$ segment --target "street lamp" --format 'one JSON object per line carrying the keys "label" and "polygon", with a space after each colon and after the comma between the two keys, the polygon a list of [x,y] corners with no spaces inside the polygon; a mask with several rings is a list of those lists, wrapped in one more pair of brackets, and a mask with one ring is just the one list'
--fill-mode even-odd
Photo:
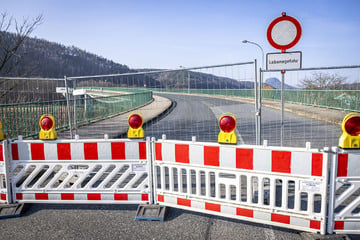
{"label": "street lamp", "polygon": [[262,69],[264,69],[264,52],[262,47],[257,43],[251,41],[245,40],[243,40],[242,43],[247,43],[252,44],[258,47],[259,48],[260,48],[262,55]]}
{"label": "street lamp", "polygon": [[[260,86],[258,89],[257,82],[255,79],[255,98],[256,104],[255,102],[256,114],[256,127],[257,131],[256,144],[259,145],[260,145],[261,137],[261,116],[262,102],[261,97],[262,99],[261,85],[262,87],[262,73],[260,70],[260,80],[259,82]],[[242,43],[247,43],[252,44],[256,46],[261,50],[262,56],[262,65],[261,69],[264,70],[264,52],[262,47],[257,43],[251,41],[245,40],[243,40]],[[257,95],[256,93],[257,91],[258,93]],[[256,99],[257,97],[258,95],[258,99]]]}

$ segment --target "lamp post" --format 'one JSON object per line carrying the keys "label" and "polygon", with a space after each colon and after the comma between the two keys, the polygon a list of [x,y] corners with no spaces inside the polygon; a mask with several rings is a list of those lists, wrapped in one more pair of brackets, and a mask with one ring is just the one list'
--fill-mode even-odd
{"label": "lamp post", "polygon": [[[256,112],[256,129],[258,129],[256,140],[256,144],[259,145],[260,145],[261,137],[261,112],[262,104],[261,100],[262,98],[261,93],[262,79],[263,79],[262,75],[262,71],[260,71],[260,79],[259,84],[260,86],[258,90],[257,82],[256,79],[255,90],[256,91],[259,93],[254,95],[258,96],[258,102],[256,98],[255,102],[256,101],[255,107],[257,107]],[[264,69],[264,53],[263,49],[258,43],[246,40],[243,40],[242,43],[248,43],[256,46],[261,50],[262,56],[262,62],[261,69],[265,70]]]}

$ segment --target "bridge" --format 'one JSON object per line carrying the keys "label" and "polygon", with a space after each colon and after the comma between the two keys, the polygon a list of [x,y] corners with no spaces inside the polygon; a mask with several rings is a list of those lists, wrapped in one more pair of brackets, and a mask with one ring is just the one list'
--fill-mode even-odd
{"label": "bridge", "polygon": [[[58,87],[65,87],[65,97],[59,99],[34,103],[9,103],[1,105],[1,115],[4,131],[10,137],[16,139],[18,135],[23,135],[23,139],[36,137],[38,129],[37,122],[41,114],[48,113],[55,115],[60,139],[74,138],[78,134],[80,139],[101,139],[106,134],[111,138],[124,138],[127,130],[127,116],[135,111],[141,113],[145,121],[144,129],[147,136],[162,140],[165,133],[167,139],[179,141],[194,141],[194,135],[197,142],[216,142],[218,133],[218,117],[225,112],[231,112],[237,117],[236,133],[240,145],[255,145],[257,134],[261,132],[261,141],[267,140],[266,144],[270,146],[281,146],[280,131],[282,127],[280,95],[279,90],[262,90],[260,99],[258,92],[253,89],[207,89],[191,88],[191,81],[197,81],[191,75],[197,75],[199,71],[219,77],[253,81],[255,87],[257,83],[251,62],[250,68],[243,64],[225,65],[187,69],[130,74],[118,74],[103,76],[90,76],[48,80],[27,80],[39,83],[58,82]],[[358,96],[358,90],[321,91],[288,90],[287,101],[284,109],[285,117],[283,147],[311,147],[305,143],[310,142],[312,148],[320,149],[337,145],[338,138],[341,134],[340,124],[344,115],[350,111],[359,111],[358,105],[348,101],[347,96]],[[181,238],[197,232],[199,238],[204,239],[227,236],[232,238],[244,235],[259,239],[268,238],[299,239],[303,236],[297,232],[287,231],[259,224],[250,224],[236,220],[230,220],[220,217],[215,218],[208,215],[190,213],[174,209],[169,214],[166,226],[155,223],[155,228],[163,229],[168,228],[169,232],[163,231],[159,234],[148,230],[143,234],[138,232],[140,238],[151,236],[163,238]],[[110,224],[111,231],[125,237],[141,228],[154,228],[154,223],[132,222],[135,207],[113,206],[101,206],[99,210],[85,216],[76,209],[68,206],[45,206],[34,205],[27,215],[32,221],[37,221],[46,226],[45,218],[49,222],[70,220],[77,223],[69,229],[74,232],[77,227],[85,228],[87,233],[82,236],[88,236],[100,226],[105,227],[100,219],[116,218],[123,220],[126,230],[120,232],[118,224]],[[150,76],[159,79],[170,72],[178,73],[176,81],[185,83],[184,88],[150,87],[146,82]],[[136,76],[144,76],[143,87],[124,88],[120,86],[126,81],[131,82]],[[80,226],[76,216],[90,217],[89,226]],[[54,209],[66,209],[70,215],[59,212],[60,218],[51,214]],[[259,112],[261,106],[261,130],[257,129],[256,121]],[[12,228],[13,219],[4,223],[8,229]],[[100,207],[79,205],[79,208],[95,209]],[[175,228],[184,235],[180,236],[170,230]],[[8,79],[7,81],[25,81],[17,79]],[[214,80],[208,75],[208,83]],[[56,95],[54,88],[50,95]],[[113,208],[122,210],[114,212]],[[78,94],[70,94],[71,90]],[[218,231],[224,228],[228,231]],[[23,126],[22,119],[26,119]],[[116,80],[109,83],[112,78]],[[187,70],[190,74],[184,74]]]}

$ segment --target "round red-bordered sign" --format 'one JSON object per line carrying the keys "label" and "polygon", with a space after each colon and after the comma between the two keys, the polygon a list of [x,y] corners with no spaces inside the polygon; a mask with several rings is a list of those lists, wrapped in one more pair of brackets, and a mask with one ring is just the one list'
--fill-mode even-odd
{"label": "round red-bordered sign", "polygon": [[296,45],[299,41],[301,36],[302,30],[301,26],[298,20],[292,17],[284,15],[275,19],[271,22],[267,30],[267,38],[271,46],[277,49],[284,51],[291,48]]}

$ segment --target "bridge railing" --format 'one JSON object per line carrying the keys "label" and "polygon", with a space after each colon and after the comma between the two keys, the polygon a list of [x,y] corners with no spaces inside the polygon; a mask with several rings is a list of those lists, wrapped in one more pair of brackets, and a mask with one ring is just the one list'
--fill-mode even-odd
{"label": "bridge railing", "polygon": [[[9,139],[13,139],[20,135],[24,137],[36,137],[40,129],[38,122],[41,114],[50,114],[54,116],[56,120],[56,129],[61,131],[68,129],[72,126],[77,126],[106,118],[139,107],[152,101],[152,92],[146,89],[112,88],[112,94],[97,96],[84,95],[75,97],[69,94],[69,100],[65,99],[65,88],[64,79],[26,78],[0,78],[0,84],[2,88],[0,90],[0,120],[2,123],[3,131]],[[57,93],[57,88],[62,88],[62,93],[61,90]],[[69,87],[69,91],[72,92],[73,88]],[[100,92],[100,87],[96,89]],[[110,89],[101,89],[105,91]]]}

